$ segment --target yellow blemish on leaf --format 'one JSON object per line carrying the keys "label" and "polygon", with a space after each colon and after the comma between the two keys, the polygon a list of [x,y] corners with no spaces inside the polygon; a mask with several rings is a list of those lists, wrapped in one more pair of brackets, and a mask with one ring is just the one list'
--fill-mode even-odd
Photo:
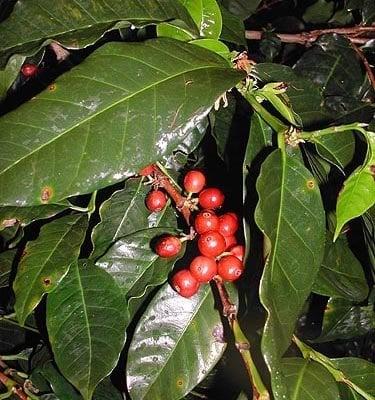
{"label": "yellow blemish on leaf", "polygon": [[53,189],[51,187],[47,186],[43,188],[42,188],[41,192],[41,196],[40,198],[43,204],[49,202],[53,195]]}
{"label": "yellow blemish on leaf", "polygon": [[306,185],[308,189],[314,189],[315,187],[315,181],[312,179],[308,180],[307,179]]}

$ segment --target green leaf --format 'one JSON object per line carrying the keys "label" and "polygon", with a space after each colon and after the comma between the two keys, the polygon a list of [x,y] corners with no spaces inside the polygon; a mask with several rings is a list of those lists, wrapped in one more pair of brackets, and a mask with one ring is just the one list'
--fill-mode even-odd
{"label": "green leaf", "polygon": [[209,285],[202,286],[197,294],[188,299],[181,297],[167,283],[156,295],[143,315],[135,331],[129,350],[127,365],[127,383],[131,397],[138,400],[149,399],[161,399],[176,400],[182,398],[206,376],[220,358],[225,348],[221,337],[223,328],[219,313],[215,308],[215,302]]}
{"label": "green leaf", "polygon": [[219,55],[228,61],[228,65],[230,65],[230,63],[231,53],[229,49],[225,44],[220,41],[216,39],[198,39],[190,41],[190,43],[207,49]]}
{"label": "green leaf", "polygon": [[354,218],[362,215],[375,204],[375,132],[366,132],[366,136],[368,143],[368,150],[365,163],[354,171],[346,180],[343,187],[340,192],[338,199],[336,211],[337,219],[337,224],[334,237],[334,240],[336,240],[342,229],[345,224]]}
{"label": "green leaf", "polygon": [[344,384],[340,383],[339,385],[340,397],[341,400],[365,400],[365,398],[359,395],[355,390],[348,386]]}
{"label": "green leaf", "polygon": [[327,235],[325,253],[324,258],[317,277],[313,286],[313,292],[330,297],[339,297],[356,302],[363,301],[368,295],[369,290],[362,266],[349,247],[346,238],[340,238],[334,243],[332,243],[332,235]]}
{"label": "green leaf", "polygon": [[344,168],[352,159],[354,155],[355,147],[355,139],[352,131],[348,131],[339,134],[335,134],[318,137],[314,138],[314,142],[316,145],[318,153],[326,160],[337,166],[344,173]]}
{"label": "green leaf", "polygon": [[262,165],[260,175],[257,182],[257,188],[259,199],[255,214],[256,223],[271,244],[271,251],[267,259],[261,282],[260,293],[261,300],[268,313],[262,340],[262,350],[263,354],[272,374],[274,394],[280,398],[285,394],[285,387],[281,381],[278,366],[281,357],[290,344],[296,321],[309,294],[318,271],[324,254],[325,230],[325,216],[319,189],[311,174],[298,159],[288,155],[279,150],[274,150]]}
{"label": "green leaf", "polygon": [[105,255],[98,260],[96,264],[103,269],[113,277],[121,288],[127,299],[134,297],[142,297],[149,286],[156,286],[165,282],[174,264],[184,253],[185,246],[178,256],[165,259],[160,257],[154,252],[150,243],[153,239],[166,233],[178,233],[170,227],[160,227],[158,228],[151,228],[133,233],[119,240],[109,249]]}
{"label": "green leaf", "polygon": [[150,189],[147,185],[146,187],[143,179],[130,179],[126,181],[125,188],[114,193],[107,201],[103,202],[99,210],[101,221],[93,230],[92,237],[94,248],[91,258],[94,259],[104,254],[111,244],[120,238],[129,234],[149,228],[157,227],[162,220],[164,226],[176,227],[176,220],[170,207],[166,207],[161,213],[150,213],[145,205],[145,198]]}
{"label": "green leaf", "polygon": [[24,345],[26,340],[26,330],[18,325],[17,323],[4,319],[0,319],[0,355],[8,354],[20,347]]}
{"label": "green leaf", "polygon": [[110,379],[107,377],[102,381],[100,382],[95,391],[93,395],[93,400],[123,400],[123,396],[119,390],[112,384]]}
{"label": "green leaf", "polygon": [[[216,0],[178,0],[188,11],[198,28],[199,33],[198,37],[207,38],[218,39],[220,35],[222,27],[222,21],[221,12]],[[197,37],[194,32],[190,32],[183,28],[172,26],[168,23],[158,24],[157,31],[158,36],[169,37],[184,41],[188,41]]]}
{"label": "green leaf", "polygon": [[22,226],[25,226],[36,220],[49,218],[56,215],[61,212],[67,209],[67,206],[59,205],[45,205],[47,206],[23,207],[0,207],[0,231],[6,228],[19,224]]}
{"label": "green leaf", "polygon": [[222,22],[222,31],[219,39],[228,42],[233,43],[240,46],[246,46],[245,31],[244,24],[241,18],[231,13],[225,8],[221,6]]}
{"label": "green leaf", "polygon": [[298,74],[290,67],[283,65],[268,63],[260,63],[255,66],[252,72],[257,77],[265,83],[278,82],[284,82],[287,86],[286,94],[291,105],[294,111],[300,118],[305,128],[318,123],[320,124],[329,120],[330,116],[323,106],[323,98],[318,86],[309,79]]}
{"label": "green leaf", "polygon": [[[353,357],[342,358],[330,359],[332,365],[336,368],[342,372],[348,382],[346,383],[353,388],[359,393],[358,388],[369,395],[373,398],[375,397],[375,388],[374,384],[375,378],[375,366],[374,364],[362,359]],[[356,387],[352,386],[355,385]]]}
{"label": "green leaf", "polygon": [[77,264],[72,264],[68,273],[54,292],[49,294],[47,300],[47,327],[50,341],[57,365],[63,374],[81,393],[85,400],[90,400],[98,383],[112,371],[116,364],[125,341],[125,329],[128,315],[123,296],[121,290],[110,275],[98,267],[87,262]]}
{"label": "green leaf", "polygon": [[0,253],[0,288],[7,287],[10,285],[10,281],[9,281],[13,263],[14,258],[17,251],[16,249],[12,249],[14,250],[10,250]]}
{"label": "green leaf", "polygon": [[0,70],[0,102],[6,95],[8,90],[17,77],[20,71],[22,64],[24,63],[25,57],[20,55],[13,55],[9,60],[6,65],[4,70]]}
{"label": "green leaf", "polygon": [[39,237],[35,240],[27,244],[24,251],[25,255],[22,257],[13,286],[16,298],[15,309],[18,321],[23,325],[27,317],[39,303],[45,293],[49,293],[56,289],[60,282],[66,274],[71,264],[78,258],[81,245],[84,239],[88,223],[86,215],[69,215],[51,222],[42,227]]}
{"label": "green leaf", "polygon": [[184,7],[179,2],[172,0],[163,0],[163,5],[157,0],[148,0],[147,5],[140,0],[129,0],[125,2],[118,0],[81,1],[69,0],[56,0],[52,2],[45,0],[36,0],[29,2],[16,4],[12,13],[0,26],[0,36],[2,40],[0,47],[0,66],[4,65],[10,55],[16,53],[25,53],[30,54],[34,53],[42,46],[54,40],[69,48],[75,49],[84,47],[93,43],[109,30],[125,27],[131,24],[138,26],[172,20],[178,20],[183,21],[185,26],[195,32],[196,28],[191,18]]}
{"label": "green leaf", "polygon": [[356,306],[345,300],[336,298],[331,298],[328,302],[324,314],[322,331],[320,336],[313,341],[317,343],[338,340],[345,340],[364,335],[371,332],[375,329],[375,314],[372,305],[368,306]]}
{"label": "green leaf", "polygon": [[[170,39],[156,39],[141,43],[109,43],[98,49],[82,63],[59,78],[50,89],[37,95],[34,99],[2,117],[0,121],[0,141],[2,149],[10,156],[0,162],[0,205],[27,205],[56,202],[69,196],[89,192],[119,181],[133,174],[146,165],[172,153],[186,138],[194,127],[209,111],[216,99],[240,80],[244,75],[230,68],[223,58],[201,48]],[[173,97],[164,95],[173,92]],[[47,117],[41,120],[42,113]]]}
{"label": "green leaf", "polygon": [[306,8],[305,12],[303,15],[303,20],[308,23],[317,24],[321,24],[326,22],[330,19],[333,14],[335,6],[335,3],[330,1],[324,0],[318,0]]}
{"label": "green leaf", "polygon": [[[313,400],[340,400],[340,397],[337,384],[331,374],[322,366],[318,363],[307,359],[297,358],[287,358],[282,361],[282,369],[288,386],[289,400],[296,400],[308,399]],[[324,386],[324,390],[318,390],[316,389]]]}
{"label": "green leaf", "polygon": [[226,8],[227,8],[229,12],[235,15],[240,17],[244,20],[254,13],[255,13],[262,0],[250,0],[252,1],[244,0],[221,0],[222,5]]}

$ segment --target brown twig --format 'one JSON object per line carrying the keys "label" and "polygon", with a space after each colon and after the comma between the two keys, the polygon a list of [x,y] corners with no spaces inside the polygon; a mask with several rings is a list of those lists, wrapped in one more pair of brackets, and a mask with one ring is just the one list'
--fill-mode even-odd
{"label": "brown twig", "polygon": [[0,382],[7,388],[8,392],[8,393],[12,393],[20,399],[18,400],[29,400],[29,398],[25,393],[20,385],[14,380],[2,372],[0,370]]}
{"label": "brown twig", "polygon": [[367,59],[360,48],[357,45],[353,43],[351,43],[352,47],[356,52],[363,63],[364,66],[368,77],[373,89],[375,89],[375,77],[372,68]]}
{"label": "brown twig", "polygon": [[[309,31],[292,34],[284,33],[275,33],[281,41],[285,43],[289,43],[300,44],[306,46],[310,45],[316,41],[321,36],[325,34],[336,34],[343,35],[352,43],[361,45],[365,44],[370,40],[375,38],[375,26],[354,26],[356,27],[340,28],[333,28]],[[261,40],[264,31],[247,30],[245,33],[245,37],[250,40]]]}

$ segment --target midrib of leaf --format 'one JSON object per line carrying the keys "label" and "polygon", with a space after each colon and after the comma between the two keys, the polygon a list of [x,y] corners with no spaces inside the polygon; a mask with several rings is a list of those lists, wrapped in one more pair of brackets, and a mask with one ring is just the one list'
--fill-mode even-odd
{"label": "midrib of leaf", "polygon": [[[45,147],[56,141],[76,128],[86,123],[101,114],[124,102],[129,100],[133,97],[138,95],[154,87],[176,78],[182,76],[186,73],[195,71],[211,69],[227,70],[227,68],[215,66],[206,66],[183,71],[156,82],[141,89],[131,94],[130,95],[115,102],[109,106],[102,109],[92,114],[85,119],[82,120],[68,129],[63,131],[62,133],[54,137],[50,140],[43,144],[24,156],[20,158],[0,172],[0,175],[2,175],[14,167],[23,160],[28,158]],[[125,89],[115,85],[106,82],[95,80],[89,77],[83,77],[105,85],[113,86],[120,90],[124,91]],[[37,100],[60,101],[57,99],[44,99],[39,97],[35,97],[34,102]],[[137,62],[143,62],[139,59],[135,59]]]}
{"label": "midrib of leaf", "polygon": [[79,272],[79,268],[77,264],[76,267],[76,275],[77,275],[80,292],[83,307],[84,315],[86,321],[87,331],[89,346],[89,368],[87,374],[88,374],[87,387],[87,394],[89,389],[91,378],[91,372],[92,350],[92,340],[91,333],[89,327],[89,323],[86,304],[83,289],[81,278]]}
{"label": "midrib of leaf", "polygon": [[296,396],[298,396],[300,392],[300,388],[302,384],[302,380],[304,375],[306,371],[307,365],[308,367],[309,362],[305,362],[305,363],[301,369],[299,374],[294,392],[292,396],[292,400],[301,400]]}
{"label": "midrib of leaf", "polygon": [[[282,164],[282,175],[280,193],[280,204],[277,222],[276,236],[273,251],[271,262],[271,280],[273,280],[274,269],[277,250],[278,249],[280,233],[281,225],[282,213],[284,202],[284,188],[285,178],[286,160],[286,156],[284,152],[282,152],[282,158],[281,156]],[[289,282],[289,277],[287,277],[287,278]]]}
{"label": "midrib of leaf", "polygon": [[[192,315],[185,327],[180,336],[176,342],[176,344],[174,348],[175,349],[177,348],[186,331],[189,327],[191,322],[195,317],[199,311],[201,306],[206,299],[208,294],[209,292],[210,294],[210,290],[207,290],[205,295],[201,301],[196,306],[195,311]],[[157,379],[163,370],[165,368],[161,368],[152,383],[148,386],[148,389],[146,393],[145,391],[145,394],[149,393],[152,387],[154,386]],[[171,352],[170,353],[164,364],[166,366],[168,363],[173,354],[174,354],[175,350]]]}
{"label": "midrib of leaf", "polygon": [[[38,274],[34,276],[34,278],[31,285],[27,287],[30,289],[27,293],[27,296],[25,296],[25,301],[29,298],[30,293],[34,286],[37,279],[37,278],[45,266],[51,258],[52,254],[54,254],[56,250],[68,233],[72,230],[79,219],[79,217],[76,222],[70,227],[58,241],[52,250],[49,254],[47,258],[38,271]],[[68,273],[68,269],[65,274],[64,276]],[[23,305],[25,305],[24,301]]]}

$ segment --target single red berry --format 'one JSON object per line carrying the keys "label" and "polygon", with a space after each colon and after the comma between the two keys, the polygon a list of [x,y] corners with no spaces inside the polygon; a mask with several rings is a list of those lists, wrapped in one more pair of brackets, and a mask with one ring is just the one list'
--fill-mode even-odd
{"label": "single red berry", "polygon": [[243,261],[245,253],[245,247],[242,245],[238,245],[236,244],[232,246],[228,249],[229,252],[235,256],[241,261]]}
{"label": "single red berry", "polygon": [[204,256],[196,256],[192,261],[190,265],[190,271],[193,276],[197,281],[206,283],[210,281],[217,273],[217,266],[216,261],[212,258]]}
{"label": "single red berry", "polygon": [[194,222],[194,226],[196,231],[200,234],[210,231],[217,231],[219,228],[219,218],[215,213],[214,211],[210,210],[204,210],[202,211],[196,215]]}
{"label": "single red berry", "polygon": [[218,274],[226,281],[234,281],[238,279],[242,274],[244,267],[241,261],[236,257],[232,255],[228,255],[221,258],[218,263]]}
{"label": "single red berry", "polygon": [[192,193],[197,193],[201,191],[205,185],[206,181],[205,175],[201,172],[197,170],[191,170],[185,175],[183,183],[186,191]]}
{"label": "single red berry", "polygon": [[234,245],[238,244],[237,243],[237,239],[234,234],[230,236],[224,236],[226,246],[225,250],[226,250]]}
{"label": "single red berry", "polygon": [[208,188],[199,193],[199,203],[202,208],[207,209],[215,209],[219,208],[223,205],[224,201],[224,195],[220,189],[216,188]]}
{"label": "single red berry", "polygon": [[236,217],[234,217],[232,213],[228,213],[221,215],[219,218],[219,232],[224,236],[231,236],[235,234],[238,229],[239,225],[238,220]]}
{"label": "single red berry", "polygon": [[204,256],[211,257],[215,257],[219,255],[224,252],[225,248],[225,240],[223,236],[217,231],[209,231],[204,233],[199,237],[198,242],[198,246],[199,250]]}
{"label": "single red berry", "polygon": [[37,65],[33,64],[24,64],[21,68],[21,72],[24,77],[28,78],[34,76],[38,73],[39,69]]}
{"label": "single red berry", "polygon": [[172,278],[172,286],[174,290],[182,296],[188,298],[194,295],[198,290],[200,285],[198,281],[194,278],[190,271],[186,269],[184,269],[177,272]]}
{"label": "single red berry", "polygon": [[147,176],[152,175],[152,174],[154,171],[154,164],[150,164],[139,171],[139,175],[143,176]]}
{"label": "single red berry", "polygon": [[147,207],[149,211],[154,212],[160,212],[165,206],[167,202],[167,198],[165,194],[165,193],[160,190],[156,190],[149,192],[146,198],[145,202]]}
{"label": "single red berry", "polygon": [[178,254],[180,251],[182,246],[181,242],[179,238],[174,236],[164,236],[157,241],[155,248],[156,253],[161,257],[165,258],[169,258],[174,256]]}

